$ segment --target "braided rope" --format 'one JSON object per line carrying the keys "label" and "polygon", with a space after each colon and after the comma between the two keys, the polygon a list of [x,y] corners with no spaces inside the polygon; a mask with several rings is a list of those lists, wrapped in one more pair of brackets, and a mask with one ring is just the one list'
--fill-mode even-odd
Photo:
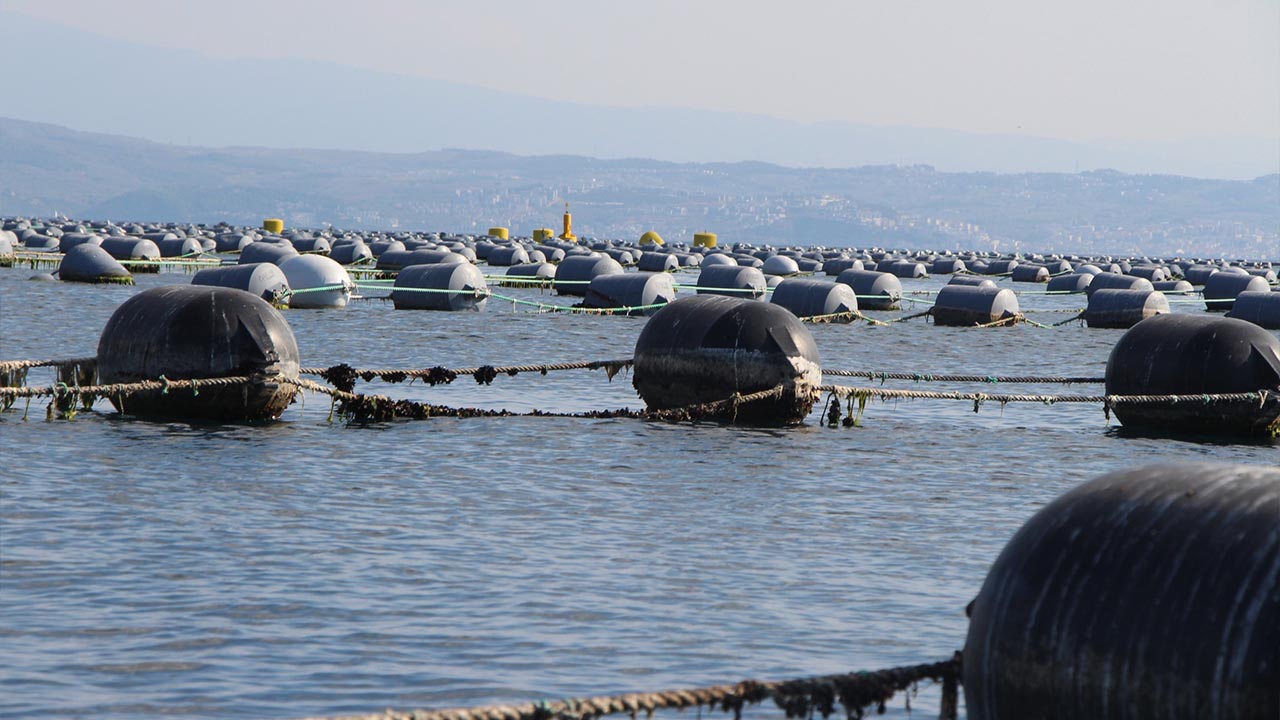
{"label": "braided rope", "polygon": [[74,365],[79,365],[83,366],[97,363],[97,357],[86,357],[61,360],[30,360],[0,361],[0,373],[39,367],[64,367]]}
{"label": "braided rope", "polygon": [[849,718],[862,718],[865,710],[873,706],[882,712],[885,704],[895,693],[906,690],[926,680],[944,683],[943,716],[954,718],[956,687],[960,672],[960,660],[958,656],[944,662],[892,668],[871,672],[862,672],[765,682],[750,680],[708,687],[578,698],[507,705],[500,704],[467,708],[401,711],[389,710],[379,713],[344,716],[328,720],[588,720],[612,714],[629,714],[634,718],[642,711],[650,715],[656,710],[705,707],[731,712],[739,719],[744,705],[754,705],[770,699],[791,718],[805,718],[817,713],[829,718],[837,703],[843,706]]}
{"label": "braided rope", "polygon": [[931,374],[858,371],[831,369],[822,369],[823,374],[832,376],[864,378],[870,381],[879,380],[908,380],[918,382],[961,382],[1002,383],[1036,383],[1069,384],[1104,383],[1106,378],[1090,377],[1043,376],[989,376],[954,374]]}
{"label": "braided rope", "polygon": [[818,387],[819,391],[832,393],[842,398],[878,397],[882,399],[909,399],[964,400],[979,403],[988,401],[1002,403],[1101,403],[1109,407],[1126,404],[1194,403],[1205,404],[1247,402],[1265,403],[1272,393],[1264,388],[1254,392],[1230,393],[1146,395],[1046,395],[1024,394],[995,394],[968,392],[947,392],[825,385]]}

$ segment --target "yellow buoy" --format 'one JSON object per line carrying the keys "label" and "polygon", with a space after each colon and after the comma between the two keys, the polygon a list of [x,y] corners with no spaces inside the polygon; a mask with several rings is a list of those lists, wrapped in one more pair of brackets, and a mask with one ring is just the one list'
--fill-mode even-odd
{"label": "yellow buoy", "polygon": [[640,238],[640,245],[664,245],[665,243],[662,237],[654,231],[646,231]]}
{"label": "yellow buoy", "polygon": [[702,232],[694,234],[694,246],[697,247],[716,248],[717,244],[717,237],[716,233]]}
{"label": "yellow buoy", "polygon": [[283,232],[284,226],[284,220],[277,218],[271,218],[263,220],[263,229],[271,233],[278,234]]}
{"label": "yellow buoy", "polygon": [[577,236],[572,233],[572,216],[568,210],[569,205],[566,201],[565,208],[565,212],[563,218],[563,232],[559,237],[562,239],[576,242]]}
{"label": "yellow buoy", "polygon": [[550,228],[538,228],[533,230],[533,238],[535,242],[541,243],[553,238],[554,236],[554,231]]}
{"label": "yellow buoy", "polygon": [[509,230],[505,227],[492,227],[488,229],[488,234],[490,235],[504,240],[509,239]]}

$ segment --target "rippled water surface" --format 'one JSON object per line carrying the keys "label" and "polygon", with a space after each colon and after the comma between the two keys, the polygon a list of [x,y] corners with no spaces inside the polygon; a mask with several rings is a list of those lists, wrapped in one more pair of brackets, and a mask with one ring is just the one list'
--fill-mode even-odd
{"label": "rippled water surface", "polygon": [[[784,430],[563,418],[447,419],[354,426],[328,422],[328,398],[312,395],[266,426],[156,423],[120,418],[104,403],[70,421],[46,422],[43,403],[0,415],[0,712],[2,716],[264,718],[462,705],[710,684],[752,677],[776,679],[942,660],[964,644],[967,604],[1006,540],[1036,509],[1078,483],[1107,471],[1145,463],[1208,460],[1275,465],[1276,446],[1131,437],[1093,405],[986,405],[933,401],[871,402],[861,428],[828,430],[815,410],[806,427]],[[346,362],[359,367],[471,366],[628,358],[644,319],[517,312],[494,300],[483,314],[395,311],[385,302],[367,299],[344,310],[286,312],[307,366]],[[1100,375],[1120,331],[1062,328],[948,329],[916,321],[889,326],[813,325],[825,368],[928,373]],[[138,288],[28,282],[29,269],[0,270],[0,360],[90,356],[114,307],[141,288],[189,280],[183,273],[140,276]],[[447,388],[372,383],[361,388],[445,404],[567,411],[640,406],[626,374],[579,371],[500,378],[486,388],[464,377]],[[1070,309],[1082,299],[1023,295],[1023,309]],[[917,716],[936,715],[936,690],[916,700]],[[991,390],[1061,392],[1057,386],[985,387]],[[934,288],[943,280],[908,282],[907,290]],[[30,383],[49,383],[48,371],[35,370]],[[898,698],[889,714],[906,715]]]}

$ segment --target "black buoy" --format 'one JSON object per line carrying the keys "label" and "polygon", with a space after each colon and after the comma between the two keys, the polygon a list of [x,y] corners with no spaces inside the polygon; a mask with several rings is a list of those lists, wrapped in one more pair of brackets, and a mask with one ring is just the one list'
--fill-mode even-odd
{"label": "black buoy", "polygon": [[781,396],[745,403],[710,416],[734,422],[765,425],[793,425],[804,421],[818,397],[821,373],[818,351],[810,331],[790,312],[773,304],[713,295],[702,295],[676,300],[653,315],[640,333],[634,352],[633,385],[650,409],[669,409],[723,400],[737,394],[749,394],[781,386]]}
{"label": "black buoy", "polygon": [[259,297],[237,289],[210,286],[178,285],[148,289],[128,299],[115,310],[101,334],[97,353],[100,383],[108,384],[155,380],[163,376],[169,380],[248,376],[254,379],[248,384],[200,387],[195,390],[147,391],[109,398],[119,412],[143,417],[230,420],[277,419],[298,392],[295,385],[277,382],[282,377],[295,378],[299,371],[299,353],[292,331],[282,315]]}
{"label": "black buoy", "polygon": [[771,303],[784,307],[800,318],[849,314],[849,320],[858,311],[858,302],[855,294],[851,287],[842,283],[802,278],[788,278],[779,283],[774,289],[771,298]]}
{"label": "black buoy", "polygon": [[987,325],[1016,318],[1020,313],[1017,297],[1011,290],[977,285],[958,285],[948,284],[939,290],[931,311],[935,324],[942,326],[970,326]]}
{"label": "black buoy", "polygon": [[1087,307],[1084,313],[1084,320],[1089,328],[1116,328],[1127,329],[1146,319],[1158,314],[1172,312],[1169,303],[1163,292],[1151,290],[1102,289],[1089,296]]}
{"label": "black buoy", "polygon": [[71,282],[96,283],[133,284],[133,277],[125,267],[97,244],[85,242],[72,246],[64,256],[58,268],[58,275],[61,280]]}
{"label": "black buoy", "polygon": [[1207,315],[1161,314],[1142,321],[1127,330],[1111,351],[1106,370],[1106,391],[1108,395],[1192,395],[1267,392],[1264,400],[1201,402],[1118,404],[1113,409],[1122,424],[1171,432],[1266,436],[1280,427],[1280,340],[1264,329],[1246,321]]}
{"label": "black buoy", "polygon": [[1280,329],[1280,292],[1245,291],[1236,296],[1232,310],[1228,313],[1227,317],[1241,319],[1268,329]]}
{"label": "black buoy", "polygon": [[1040,510],[1016,533],[993,564],[973,605],[963,659],[963,686],[970,720],[1059,719],[1255,718],[1259,720],[1280,717],[1280,472],[1273,467],[1180,463],[1112,473],[1078,486]]}

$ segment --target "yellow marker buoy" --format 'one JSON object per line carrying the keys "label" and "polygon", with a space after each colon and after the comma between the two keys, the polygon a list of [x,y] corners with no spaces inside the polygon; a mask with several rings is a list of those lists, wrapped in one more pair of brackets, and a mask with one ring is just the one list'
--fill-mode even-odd
{"label": "yellow marker buoy", "polygon": [[554,236],[554,231],[549,228],[538,228],[533,230],[533,234],[532,235],[535,242],[541,243],[553,238]]}
{"label": "yellow marker buoy", "polygon": [[717,244],[717,237],[716,233],[702,232],[694,234],[694,246],[697,247],[716,248]]}
{"label": "yellow marker buoy", "polygon": [[277,218],[268,218],[263,221],[263,229],[271,233],[278,234],[283,232],[284,226],[284,220]]}
{"label": "yellow marker buoy", "polygon": [[488,229],[488,234],[490,235],[504,240],[509,239],[509,230],[505,227],[492,227]]}
{"label": "yellow marker buoy", "polygon": [[569,205],[566,201],[565,208],[565,212],[563,218],[563,232],[559,237],[562,239],[576,242],[578,237],[572,233],[572,216],[568,210]]}
{"label": "yellow marker buoy", "polygon": [[639,245],[664,245],[665,243],[662,237],[654,231],[646,231],[640,238]]}

